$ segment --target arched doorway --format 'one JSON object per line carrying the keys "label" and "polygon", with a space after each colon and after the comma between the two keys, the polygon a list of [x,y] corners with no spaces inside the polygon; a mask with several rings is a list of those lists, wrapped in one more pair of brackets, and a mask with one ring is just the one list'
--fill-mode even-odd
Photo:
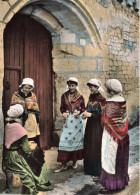
{"label": "arched doorway", "polygon": [[28,16],[24,15],[16,14],[12,19],[7,25],[4,34],[4,62],[5,68],[4,72],[4,76],[3,107],[3,113],[6,118],[6,113],[9,107],[12,95],[18,88],[21,83],[23,78],[28,77],[33,78],[35,82],[35,86],[34,91],[37,97],[40,108],[41,114],[40,118],[41,142],[41,146],[45,148],[49,148],[52,144],[53,122],[53,94],[52,90],[53,86],[52,81],[52,59],[51,55],[52,45],[52,40],[50,32],[47,30],[40,24],[33,19]]}

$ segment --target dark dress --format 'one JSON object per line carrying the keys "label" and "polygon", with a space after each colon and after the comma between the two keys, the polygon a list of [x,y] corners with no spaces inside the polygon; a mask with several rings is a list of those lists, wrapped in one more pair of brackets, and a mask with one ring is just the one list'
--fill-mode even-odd
{"label": "dark dress", "polygon": [[99,93],[95,94],[91,94],[89,97],[88,105],[87,106],[87,111],[91,113],[92,113],[92,115],[91,117],[87,119],[86,130],[85,128],[84,147],[84,173],[89,175],[96,176],[100,176],[101,172],[101,145],[103,129],[101,123],[101,115],[105,105],[106,101],[104,97]]}

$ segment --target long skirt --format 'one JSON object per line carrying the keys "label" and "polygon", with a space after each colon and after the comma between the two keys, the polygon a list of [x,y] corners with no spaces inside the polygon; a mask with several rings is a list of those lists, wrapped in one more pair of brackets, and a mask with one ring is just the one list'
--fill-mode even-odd
{"label": "long skirt", "polygon": [[58,149],[58,154],[57,161],[63,163],[64,164],[70,161],[73,161],[74,162],[78,160],[82,160],[83,158],[83,150],[75,151],[71,152],[65,151],[59,151]]}
{"label": "long skirt", "polygon": [[[41,164],[42,164],[40,167],[36,164],[37,162],[38,161],[33,158],[32,157],[28,160],[16,151],[6,151],[5,158],[3,165],[3,168],[6,173],[10,172],[12,173],[16,173],[20,175],[20,178],[23,186],[26,191],[26,195],[27,194],[37,195],[39,191],[44,191],[51,190],[53,189],[48,179],[46,163],[42,161]],[[34,164],[34,167],[31,166],[31,164]],[[36,155],[35,153],[35,157],[37,157]],[[37,167],[35,170],[35,166]],[[8,185],[7,187],[9,187]]]}
{"label": "long skirt", "polygon": [[84,144],[84,173],[88,175],[96,176],[100,176],[101,172],[101,145],[103,129],[102,127],[100,118],[95,118],[97,119],[92,118],[88,118],[86,127],[85,131]]}
{"label": "long skirt", "polygon": [[114,174],[109,174],[104,170],[102,168],[100,179],[100,183],[106,188],[104,189],[111,190],[118,190],[122,189],[126,186],[127,186],[129,181],[128,168],[129,150],[129,141],[127,144],[123,146],[123,147],[119,145],[117,153],[116,162],[116,173]]}

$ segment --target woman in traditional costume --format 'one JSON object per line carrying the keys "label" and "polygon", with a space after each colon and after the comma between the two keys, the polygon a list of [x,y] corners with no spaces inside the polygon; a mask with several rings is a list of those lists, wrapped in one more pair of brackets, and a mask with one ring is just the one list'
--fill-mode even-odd
{"label": "woman in traditional costume", "polygon": [[93,179],[98,180],[101,173],[101,144],[103,129],[101,123],[101,118],[102,112],[105,106],[106,101],[104,97],[102,96],[100,92],[103,92],[103,90],[101,86],[101,82],[99,80],[95,79],[90,79],[87,84],[88,87],[91,92],[91,94],[90,94],[87,106],[87,111],[84,113],[82,118],[85,119],[87,118],[87,122],[85,131],[84,142],[84,172],[85,174],[93,176]]}
{"label": "woman in traditional costume", "polygon": [[102,170],[100,179],[100,183],[105,187],[105,190],[120,190],[124,188],[128,185],[129,178],[128,171],[129,148],[128,122],[128,120],[126,106],[126,100],[123,98],[122,93],[122,86],[120,82],[116,79],[109,79],[106,83],[107,92],[111,97],[108,101],[107,99],[106,107],[103,113],[102,120],[102,121],[104,128],[103,136],[102,141]]}
{"label": "woman in traditional costume", "polygon": [[[29,144],[26,130],[22,127],[21,122],[21,115],[22,115],[24,111],[23,107],[19,104],[11,105],[7,113],[8,117],[6,120],[8,122],[5,127],[5,145],[3,163],[3,169],[6,173],[7,179],[7,188],[6,193],[12,194],[15,193],[18,187],[23,186],[24,190],[22,193],[25,194],[37,195],[39,191],[43,191],[52,190],[53,188],[51,184],[48,179],[47,172],[46,164],[45,164],[43,151],[40,150],[42,149],[34,150],[32,151],[29,146]],[[34,167],[30,166],[32,164],[36,165]],[[16,180],[14,183],[14,179],[16,175]],[[33,148],[37,147],[37,143],[35,147]]]}
{"label": "woman in traditional costume", "polygon": [[40,143],[39,139],[40,133],[39,127],[40,115],[39,107],[38,105],[36,96],[32,91],[34,87],[34,80],[30,78],[24,78],[21,85],[19,87],[19,91],[14,93],[12,97],[11,105],[17,104],[21,104],[22,105],[24,109],[24,113],[22,119],[22,124],[26,130],[27,132],[28,139],[31,141],[33,141],[38,144],[39,148],[40,147]]}
{"label": "woman in traditional costume", "polygon": [[66,163],[70,161],[73,161],[73,169],[77,169],[77,160],[82,160],[83,158],[83,141],[84,127],[84,123],[81,117],[81,115],[85,110],[85,101],[83,96],[77,89],[78,84],[78,80],[72,77],[68,79],[67,83],[69,90],[62,95],[61,100],[61,105],[60,110],[65,120],[65,122],[63,125],[62,131],[59,144],[58,155],[57,161],[62,163],[62,166],[58,169],[53,172],[57,173],[68,169]]}

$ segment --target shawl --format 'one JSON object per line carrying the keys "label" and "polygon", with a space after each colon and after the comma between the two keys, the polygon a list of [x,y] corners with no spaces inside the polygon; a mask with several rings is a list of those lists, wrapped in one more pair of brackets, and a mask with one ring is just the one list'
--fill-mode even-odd
{"label": "shawl", "polygon": [[91,94],[89,97],[89,99],[87,105],[87,112],[96,112],[100,115],[101,115],[103,110],[104,110],[106,102],[105,98],[99,93],[95,94]]}
{"label": "shawl", "polygon": [[26,98],[21,97],[18,92],[15,92],[13,95],[11,103],[11,105],[16,104],[20,104],[24,107],[25,111],[27,108],[27,111],[40,113],[39,108],[37,101],[36,95],[33,93],[31,93],[31,96]]}
{"label": "shawl", "polygon": [[108,132],[113,138],[117,143],[122,145],[128,142],[129,141],[128,128],[128,121],[126,109],[126,101],[121,102],[107,101],[105,110],[104,111],[102,115],[102,124],[103,124],[105,128]]}
{"label": "shawl", "polygon": [[5,145],[7,149],[9,149],[12,143],[13,143],[21,138],[26,135],[27,135],[27,133],[25,129],[18,123],[7,123],[5,127]]}
{"label": "shawl", "polygon": [[63,113],[67,111],[70,113],[73,113],[75,109],[76,110],[81,112],[80,113],[84,112],[85,110],[85,101],[83,96],[80,92],[76,91],[76,94],[75,92],[74,97],[72,101],[71,102],[70,95],[69,91],[68,91],[64,93],[61,98],[61,105],[60,109],[61,113]]}

